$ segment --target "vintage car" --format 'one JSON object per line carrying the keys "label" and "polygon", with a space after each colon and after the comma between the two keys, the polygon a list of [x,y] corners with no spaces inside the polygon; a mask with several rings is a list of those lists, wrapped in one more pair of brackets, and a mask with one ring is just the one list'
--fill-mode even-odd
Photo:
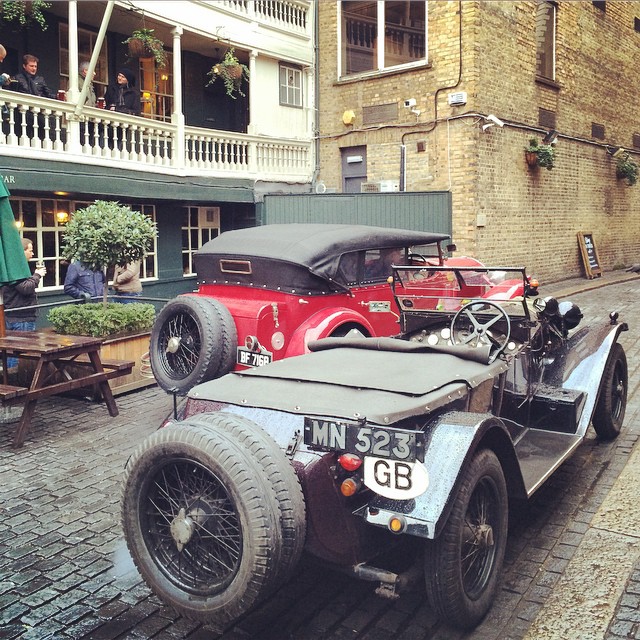
{"label": "vintage car", "polygon": [[[386,280],[391,274],[390,264],[395,260],[401,263],[414,262],[442,265],[445,259],[441,245],[449,237],[442,234],[359,225],[333,224],[276,224],[226,232],[205,244],[193,257],[198,279],[198,291],[171,300],[158,314],[151,334],[150,359],[155,379],[164,390],[184,394],[197,383],[224,375],[230,371],[261,365],[290,356],[306,353],[308,340],[343,335],[354,328],[368,336],[387,336],[397,333],[399,313]],[[455,257],[453,264],[478,264],[470,258]]]}
{"label": "vintage car", "polygon": [[[129,550],[143,578],[157,595],[183,615],[223,628],[263,601],[290,577],[304,551],[330,566],[379,583],[377,593],[394,597],[423,579],[429,603],[442,620],[466,630],[478,625],[490,608],[499,584],[506,544],[510,504],[529,498],[582,443],[591,423],[599,439],[614,439],[622,428],[627,396],[627,360],[618,338],[627,327],[613,311],[608,322],[586,324],[577,305],[556,298],[532,298],[524,268],[394,266],[391,287],[401,313],[400,333],[394,337],[365,337],[353,334],[310,342],[311,353],[230,374],[192,388],[182,409],[137,448],[126,465],[122,510],[123,527]],[[412,561],[395,570],[383,559],[399,544]]]}

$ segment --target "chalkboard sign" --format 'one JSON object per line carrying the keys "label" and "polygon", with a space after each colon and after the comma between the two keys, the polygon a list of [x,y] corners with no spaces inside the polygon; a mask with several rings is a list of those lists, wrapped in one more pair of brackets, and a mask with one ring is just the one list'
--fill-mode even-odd
{"label": "chalkboard sign", "polygon": [[602,275],[602,270],[595,242],[592,233],[578,232],[578,241],[585,270],[587,277],[591,279]]}

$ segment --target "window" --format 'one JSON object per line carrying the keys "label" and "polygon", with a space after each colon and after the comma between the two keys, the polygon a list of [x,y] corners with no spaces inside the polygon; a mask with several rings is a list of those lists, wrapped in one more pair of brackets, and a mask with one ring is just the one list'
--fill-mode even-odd
{"label": "window", "polygon": [[170,122],[173,108],[173,91],[172,56],[171,52],[166,52],[167,60],[166,67],[158,68],[153,58],[140,58],[140,84],[142,109],[141,114],[146,117],[165,122]]}
{"label": "window", "polygon": [[182,242],[183,276],[194,275],[193,264],[193,254],[204,244],[210,240],[216,238],[220,232],[220,207],[189,207],[184,209],[184,215],[182,229]]}
{"label": "window", "polygon": [[555,80],[555,60],[556,16],[556,7],[554,3],[548,2],[540,2],[537,7],[536,20],[536,74],[541,77],[551,80]]}
{"label": "window", "polygon": [[[69,61],[68,44],[68,24],[61,23],[59,31],[60,88],[66,90],[69,88],[69,72],[68,65]],[[96,96],[103,96],[109,81],[108,77],[107,54],[107,44],[105,40],[101,49],[96,65],[94,80],[94,87]],[[79,62],[89,62],[95,46],[97,34],[87,30],[79,28],[77,33],[78,41],[78,54]]]}
{"label": "window", "polygon": [[279,74],[279,88],[280,104],[295,107],[302,107],[302,73],[300,68],[292,67],[280,63]]}
{"label": "window", "polygon": [[[59,199],[35,199],[10,197],[10,201],[15,218],[18,222],[22,237],[28,238],[33,244],[34,252],[32,271],[36,261],[40,258],[44,261],[47,273],[40,285],[41,290],[59,288],[63,286],[69,262],[61,256],[65,225],[69,218],[77,210],[88,206],[91,202],[72,201]],[[144,258],[143,278],[155,277],[157,273],[156,257],[157,253],[156,239],[150,252]],[[155,221],[155,207],[151,205],[131,205],[132,209],[145,213]]]}
{"label": "window", "polygon": [[346,75],[381,70],[410,63],[426,62],[426,43],[427,39],[426,22],[426,2],[406,0],[396,1],[385,0],[371,1],[341,0],[341,74]]}

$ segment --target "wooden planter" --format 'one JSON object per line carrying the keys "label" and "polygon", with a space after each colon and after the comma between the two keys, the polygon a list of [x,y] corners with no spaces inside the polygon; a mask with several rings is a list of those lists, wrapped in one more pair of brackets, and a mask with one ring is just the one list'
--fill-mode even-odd
{"label": "wooden planter", "polygon": [[109,383],[114,395],[116,395],[155,384],[156,382],[144,357],[148,355],[150,343],[150,331],[135,335],[109,338],[104,341],[100,351],[101,359],[107,360],[111,359],[120,360],[135,360],[135,365],[131,374],[110,380]]}
{"label": "wooden planter", "polygon": [[534,167],[538,165],[538,156],[536,152],[532,151],[525,151],[525,158],[527,163],[529,167]]}

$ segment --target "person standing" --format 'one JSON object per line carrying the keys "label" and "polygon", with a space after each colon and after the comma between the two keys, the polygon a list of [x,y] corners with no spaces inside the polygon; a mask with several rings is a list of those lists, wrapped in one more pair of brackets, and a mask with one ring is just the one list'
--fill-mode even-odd
{"label": "person standing", "polygon": [[[6,73],[2,73],[0,76],[0,87],[3,87],[11,82],[10,76]],[[0,63],[2,63],[6,57],[7,52],[4,46],[0,44]]]}
{"label": "person standing", "polygon": [[[37,299],[36,290],[41,280],[46,274],[46,267],[36,267],[34,274],[30,277],[11,285],[4,285],[3,290],[3,295],[5,310],[5,323],[6,329],[16,331],[35,331],[37,312]],[[33,245],[31,240],[23,237],[22,244],[27,262],[33,258]],[[17,358],[8,357],[7,365],[10,370],[15,368],[18,363]]]}
{"label": "person standing", "polygon": [[134,261],[123,267],[119,266],[115,266],[113,281],[113,287],[117,301],[122,303],[135,302],[135,299],[141,296],[142,291],[142,287],[139,276],[140,272],[140,261]]}
{"label": "person standing", "polygon": [[131,70],[124,68],[118,72],[115,84],[111,84],[107,89],[105,95],[106,107],[110,110],[131,115],[139,115],[141,111],[140,97],[139,92],[135,90],[135,76]]}
{"label": "person standing", "polygon": [[104,293],[104,275],[102,271],[96,270],[92,270],[81,262],[76,260],[69,265],[64,283],[64,292],[74,298],[89,301],[93,298],[101,298]]}
{"label": "person standing", "polygon": [[14,90],[19,92],[47,98],[56,99],[56,95],[48,86],[44,78],[37,73],[39,58],[30,54],[23,55],[23,70],[15,75],[12,87]]}
{"label": "person standing", "polygon": [[[96,107],[96,97],[95,90],[92,77],[89,82],[89,87],[85,101],[85,106]],[[80,93],[83,88],[84,82],[88,72],[89,66],[89,62],[84,62],[80,63],[79,68],[78,89]],[[95,76],[95,71],[92,75]]]}

